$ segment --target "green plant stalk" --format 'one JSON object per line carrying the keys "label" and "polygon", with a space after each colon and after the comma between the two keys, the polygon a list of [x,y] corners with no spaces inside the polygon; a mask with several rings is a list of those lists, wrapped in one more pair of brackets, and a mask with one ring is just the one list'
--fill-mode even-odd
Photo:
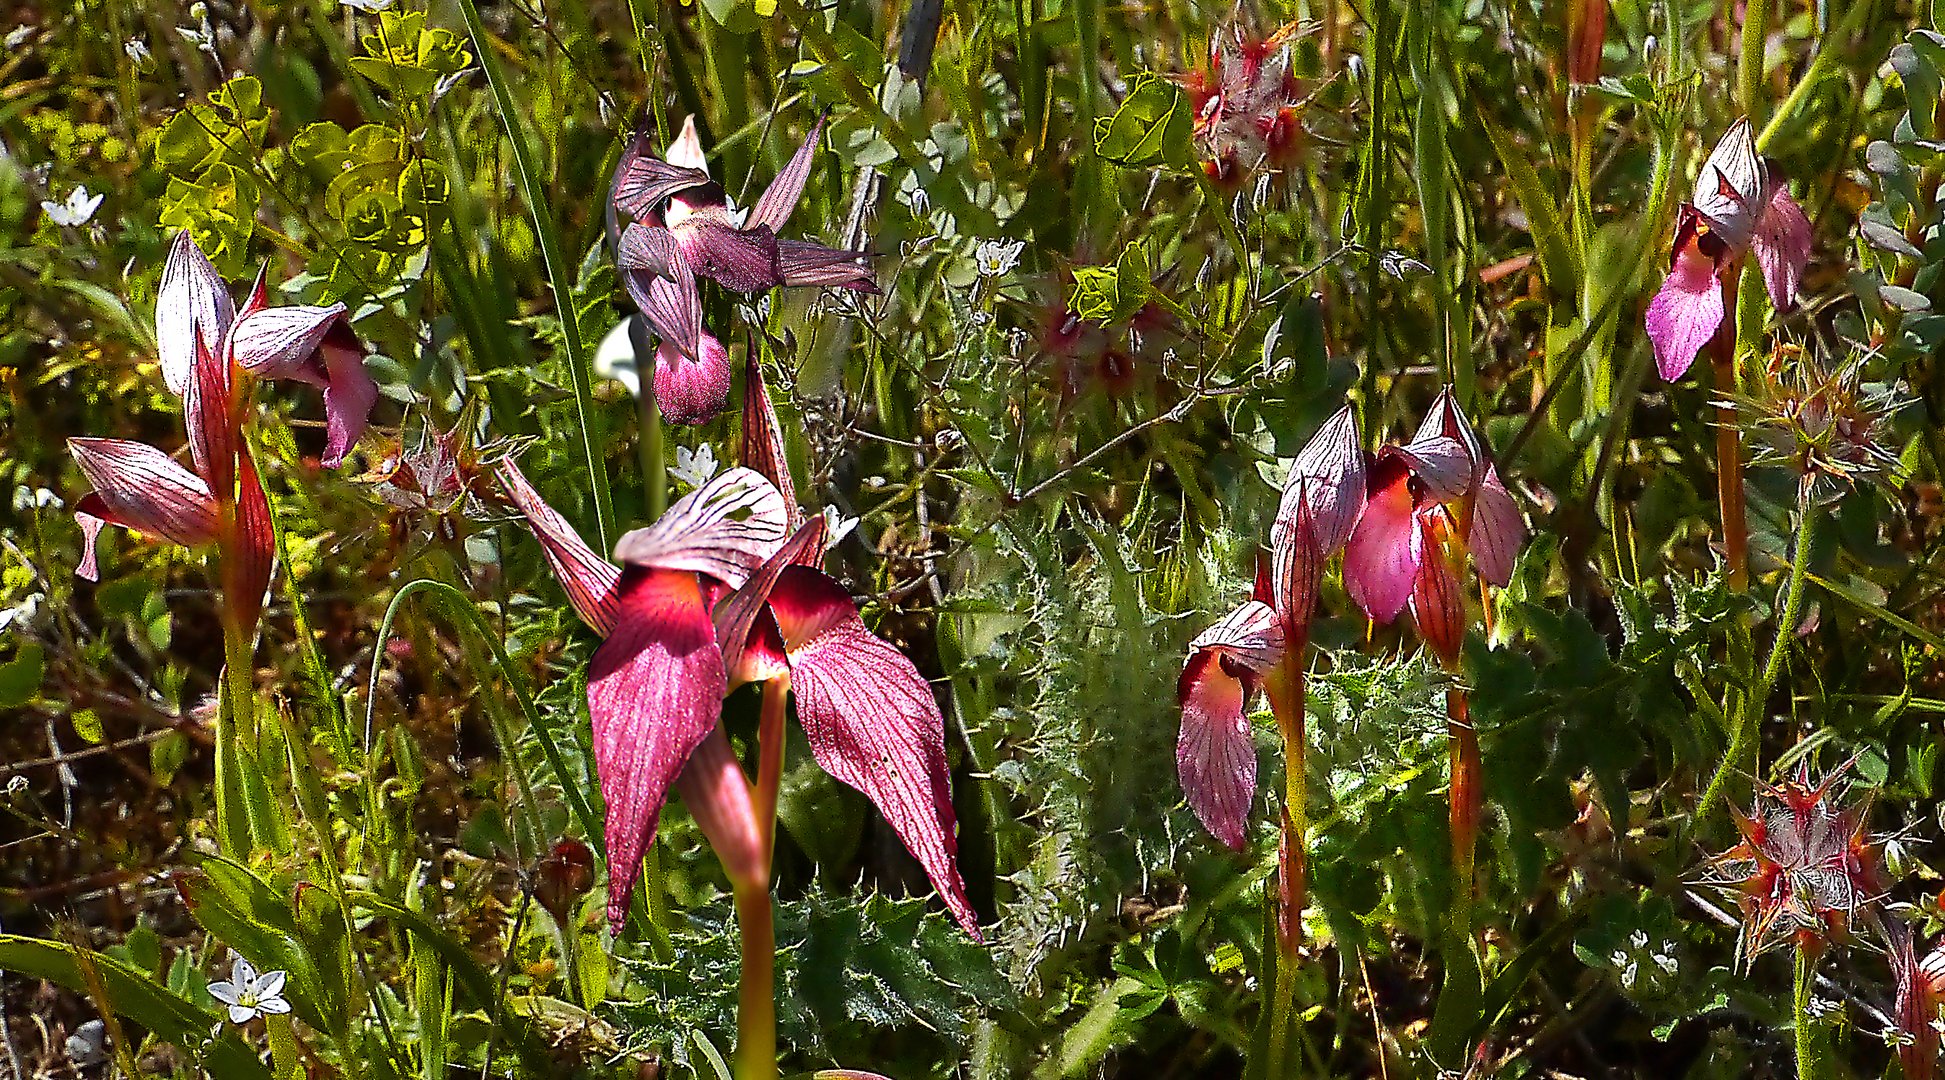
{"label": "green plant stalk", "polygon": [[1743,473],[1741,432],[1734,397],[1739,388],[1737,357],[1743,322],[1739,314],[1737,277],[1733,275],[1720,283],[1726,314],[1708,346],[1718,404],[1716,408],[1718,498],[1727,584],[1734,592],[1745,592],[1748,585],[1748,533]]}
{"label": "green plant stalk", "polygon": [[1469,700],[1465,689],[1455,688],[1447,690],[1449,762],[1449,822],[1454,880],[1452,915],[1456,937],[1462,940],[1470,938],[1476,887],[1476,841],[1482,809],[1483,763],[1476,730],[1469,719]]}
{"label": "green plant stalk", "polygon": [[1728,778],[1742,767],[1742,762],[1751,752],[1762,711],[1781,671],[1782,664],[1802,611],[1809,559],[1818,517],[1815,507],[1800,501],[1798,530],[1776,634],[1757,682],[1735,715],[1731,745],[1705,791],[1694,818],[1696,822],[1705,821],[1724,797]]}
{"label": "green plant stalk", "polygon": [[565,357],[576,406],[581,450],[595,506],[597,550],[609,550],[614,518],[607,474],[599,447],[603,441],[599,416],[591,394],[591,361],[580,336],[579,315],[567,275],[570,267],[564,258],[543,185],[513,97],[491,48],[492,43],[484,28],[476,0],[458,0],[476,56],[494,94],[497,110],[513,154],[516,175],[535,227],[536,236],[560,318]]}
{"label": "green plant stalk", "polygon": [[642,384],[640,397],[641,431],[638,444],[649,519],[658,519],[667,508],[668,489],[665,453],[664,426],[652,383],[654,367],[659,361],[651,354],[648,360],[650,367]]}
{"label": "green plant stalk", "polygon": [[246,746],[255,744],[254,696],[251,685],[252,656],[243,630],[225,603],[222,624],[225,658],[221,701],[217,710],[216,749],[216,778],[217,830],[222,853],[247,864],[252,848],[252,815],[243,782],[241,756]]}
{"label": "green plant stalk", "polygon": [[1286,1075],[1288,1058],[1288,1036],[1296,986],[1296,973],[1307,884],[1306,847],[1307,821],[1306,802],[1304,673],[1302,667],[1303,642],[1299,636],[1296,647],[1286,650],[1284,662],[1266,680],[1266,691],[1282,737],[1285,759],[1284,807],[1278,865],[1278,880],[1267,890],[1277,933],[1277,958],[1272,1001],[1268,1076]]}
{"label": "green plant stalk", "polygon": [[1799,946],[1795,951],[1793,1009],[1795,1055],[1798,1080],[1811,1080],[1820,1074],[1820,1056],[1813,1032],[1814,1023],[1810,1015],[1809,1009],[1814,983],[1815,961],[1810,951]]}
{"label": "green plant stalk", "polygon": [[1742,111],[1760,131],[1761,125],[1761,108],[1765,103],[1763,99],[1764,53],[1770,21],[1770,0],[1746,0],[1744,21],[1741,35],[1738,65],[1737,101]]}
{"label": "green plant stalk", "polygon": [[773,1080],[778,1076],[775,1006],[775,940],[773,907],[768,870],[774,846],[776,811],[785,750],[784,725],[790,684],[787,673],[764,685],[759,726],[758,778],[752,797],[764,860],[764,876],[758,881],[733,880],[740,944],[738,1039],[735,1055],[735,1080]]}

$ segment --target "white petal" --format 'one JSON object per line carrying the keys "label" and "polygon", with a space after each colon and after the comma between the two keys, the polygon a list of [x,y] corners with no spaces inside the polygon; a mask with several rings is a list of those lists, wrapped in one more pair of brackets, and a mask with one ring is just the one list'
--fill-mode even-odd
{"label": "white petal", "polygon": [[236,985],[229,981],[218,981],[209,983],[206,989],[213,998],[219,1002],[228,1005],[235,1005],[239,998],[239,991]]}
{"label": "white petal", "polygon": [[243,956],[237,955],[233,961],[231,981],[242,991],[253,988],[258,977],[257,969]]}
{"label": "white petal", "polygon": [[254,987],[255,994],[261,999],[273,998],[281,996],[286,980],[286,972],[279,970],[263,973],[257,980]]}
{"label": "white petal", "polygon": [[257,1007],[260,1012],[266,1014],[285,1014],[290,1012],[292,1008],[286,999],[280,996],[272,996],[259,1001]]}
{"label": "white petal", "polygon": [[228,1007],[229,1018],[232,1022],[239,1025],[246,1024],[257,1015],[257,1010],[248,1006],[233,1004]]}

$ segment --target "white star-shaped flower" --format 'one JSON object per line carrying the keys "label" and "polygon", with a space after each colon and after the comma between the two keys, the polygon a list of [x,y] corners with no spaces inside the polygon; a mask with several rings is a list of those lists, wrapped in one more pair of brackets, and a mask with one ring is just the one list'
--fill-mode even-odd
{"label": "white star-shaped flower", "polygon": [[827,552],[833,549],[859,525],[859,518],[845,516],[827,504],[821,511],[826,524],[825,548]]}
{"label": "white star-shaped flower", "polygon": [[227,1007],[230,1021],[241,1026],[259,1015],[290,1013],[292,1005],[282,996],[287,974],[280,970],[259,974],[250,962],[238,955],[234,960],[230,980],[211,982],[207,988],[211,996]]}
{"label": "white star-shaped flower", "polygon": [[676,447],[674,464],[669,471],[671,476],[690,488],[699,488],[715,476],[718,470],[718,463],[711,448],[705,444],[693,452],[685,447]]}
{"label": "white star-shaped flower", "polygon": [[41,206],[50,221],[60,226],[75,227],[85,224],[91,219],[103,200],[104,194],[90,194],[85,186],[76,186],[63,203],[42,200]]}
{"label": "white star-shaped flower", "polygon": [[997,277],[1009,273],[1017,266],[1025,245],[1023,241],[981,240],[975,251],[975,259],[979,273],[987,277]]}

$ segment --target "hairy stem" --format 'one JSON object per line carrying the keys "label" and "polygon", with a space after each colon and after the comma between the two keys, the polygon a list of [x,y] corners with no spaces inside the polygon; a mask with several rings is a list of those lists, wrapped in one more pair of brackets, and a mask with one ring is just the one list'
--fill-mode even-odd
{"label": "hairy stem", "polygon": [[1728,778],[1742,767],[1753,746],[1760,719],[1780,672],[1789,641],[1793,638],[1802,610],[1808,566],[1818,513],[1807,501],[1799,505],[1798,529],[1783,604],[1772,645],[1756,684],[1734,715],[1731,745],[1705,791],[1694,818],[1697,823],[1705,821],[1724,797]]}
{"label": "hairy stem", "polygon": [[1795,952],[1793,1008],[1795,1053],[1798,1080],[1811,1080],[1819,1074],[1819,1057],[1809,1008],[1814,984],[1815,959],[1809,950],[1798,947]]}

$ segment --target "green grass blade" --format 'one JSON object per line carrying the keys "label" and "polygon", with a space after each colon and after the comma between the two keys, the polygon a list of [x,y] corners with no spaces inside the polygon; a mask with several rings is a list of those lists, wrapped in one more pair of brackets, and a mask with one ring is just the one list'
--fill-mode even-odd
{"label": "green grass blade", "polygon": [[580,335],[578,309],[567,277],[568,269],[533,155],[510,89],[492,51],[492,43],[484,28],[475,0],[459,0],[475,54],[492,90],[499,115],[513,153],[517,179],[530,212],[561,322],[566,360],[575,399],[583,459],[595,503],[597,548],[607,551],[613,535],[613,513],[608,480],[599,447],[602,440],[591,390],[591,361]]}

